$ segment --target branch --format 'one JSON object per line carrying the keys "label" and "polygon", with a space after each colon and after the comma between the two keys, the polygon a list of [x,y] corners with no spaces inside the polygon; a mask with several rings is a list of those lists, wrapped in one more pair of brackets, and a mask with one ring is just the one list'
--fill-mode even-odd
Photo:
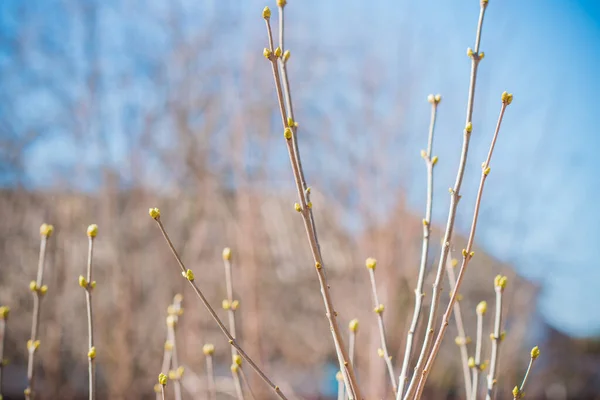
{"label": "branch", "polygon": [[[443,272],[447,259],[455,221],[457,207],[460,199],[460,191],[464,175],[472,129],[472,117],[477,71],[479,63],[485,54],[479,52],[480,39],[485,11],[487,7],[487,0],[482,0],[476,38],[475,50],[468,49],[467,54],[472,59],[471,68],[471,72],[466,120],[464,129],[462,150],[454,188],[450,188],[450,205],[446,227],[438,266],[435,281],[433,285],[433,292],[428,321],[425,336],[419,357],[406,395],[403,399],[407,400],[412,398],[416,391],[418,382],[424,371],[425,365],[434,334],[434,324],[436,320],[442,288]],[[419,395],[414,398],[418,399]]]}
{"label": "branch", "polygon": [[432,104],[427,149],[422,151],[422,156],[426,162],[427,174],[427,195],[425,215],[425,219],[423,219],[423,237],[421,257],[417,285],[415,291],[415,305],[411,322],[407,336],[405,352],[400,376],[399,377],[396,400],[401,400],[403,395],[405,386],[408,381],[408,370],[412,353],[412,349],[414,342],[414,336],[419,322],[424,294],[423,288],[429,248],[429,243],[433,194],[433,168],[437,162],[437,156],[432,158],[432,152],[433,140],[437,111],[437,107],[441,100],[441,95],[431,95],[428,96],[428,101]]}
{"label": "branch", "polygon": [[8,317],[11,309],[7,306],[0,306],[0,400],[3,395],[3,370],[5,365],[4,354],[4,350],[6,341],[7,323]]}
{"label": "branch", "polygon": [[477,323],[476,345],[475,356],[474,360],[469,358],[469,363],[472,370],[473,377],[472,382],[471,396],[469,397],[473,400],[477,400],[477,394],[479,383],[479,375],[483,367],[481,363],[482,342],[483,330],[483,317],[487,310],[487,304],[485,301],[481,301],[476,307]]}
{"label": "branch", "polygon": [[[475,235],[481,201],[485,182],[490,172],[490,162],[506,108],[512,101],[513,95],[503,91],[501,98],[502,102],[500,113],[487,157],[482,166],[482,173],[480,183],[475,202],[475,206],[471,228],[466,248],[462,252],[463,258],[455,286],[451,294],[450,300],[443,316],[439,332],[436,338],[419,382],[419,393],[422,393],[423,388],[439,350],[444,336],[447,329],[454,305],[469,262],[474,255],[472,248]],[[420,395],[415,398],[420,399]]]}
{"label": "branch", "polygon": [[494,281],[494,285],[496,296],[496,303],[495,314],[494,331],[491,336],[492,342],[492,349],[491,354],[490,369],[487,380],[487,389],[486,400],[491,400],[495,398],[496,371],[498,363],[499,347],[505,335],[501,332],[502,324],[502,307],[503,293],[507,283],[507,277],[505,276],[497,275]]}
{"label": "branch", "polygon": [[35,354],[39,347],[40,343],[38,338],[38,334],[40,319],[41,298],[46,294],[48,287],[43,284],[43,278],[44,272],[47,241],[53,232],[53,226],[43,223],[40,228],[41,239],[37,275],[37,279],[30,282],[29,287],[32,293],[34,302],[33,311],[31,335],[27,343],[28,355],[27,377],[28,381],[28,385],[24,392],[26,400],[32,400],[35,394],[34,391],[35,375],[34,362]]}
{"label": "branch", "polygon": [[214,374],[213,360],[214,348],[212,344],[208,343],[203,346],[203,352],[206,357],[206,362],[207,384],[207,390],[208,394],[207,397],[209,400],[216,400],[216,386]]}
{"label": "branch", "polygon": [[[227,297],[222,303],[223,307],[228,313],[229,324],[229,328],[232,335],[235,339],[237,336],[236,331],[235,312],[239,305],[239,301],[233,299],[233,283],[231,257],[231,248],[225,248],[222,253],[222,257],[224,262]],[[231,352],[233,363],[231,370],[238,400],[244,400],[244,396],[240,378],[241,363],[234,367],[236,364],[236,360],[238,356],[236,349],[232,346]]]}
{"label": "branch", "polygon": [[281,389],[272,382],[258,366],[245,352],[239,345],[218,316],[213,308],[195,282],[195,277],[192,270],[186,268],[178,253],[172,243],[164,227],[160,218],[160,210],[152,207],[149,211],[150,216],[155,220],[169,247],[182,271],[182,274],[187,280],[196,294],[228,340],[229,344],[235,348],[243,359],[245,359],[266,384],[270,386],[279,398],[287,400],[286,396],[282,393]]}
{"label": "branch", "polygon": [[535,360],[539,357],[540,353],[538,346],[535,346],[530,353],[530,361],[522,382],[520,387],[515,386],[513,390],[513,394],[514,400],[517,400],[523,398],[525,393],[524,390],[527,381]]}
{"label": "branch", "polygon": [[[271,10],[266,6],[262,13],[266,23],[269,47],[264,49],[263,54],[271,63],[284,134],[298,194],[299,202],[295,204],[295,208],[301,215],[303,219],[320,285],[327,316],[330,327],[339,363],[344,379],[345,385],[351,399],[362,399],[353,369],[349,362],[349,358],[344,344],[341,335],[332,301],[330,292],[324,270],[325,264],[322,257],[316,231],[312,209],[312,204],[309,199],[310,189],[305,183],[299,155],[294,137],[297,126],[292,117],[286,118],[287,114],[285,109],[283,89],[278,64],[287,62],[290,55],[289,51],[284,54],[281,47],[274,48],[272,31],[270,23]],[[280,11],[285,5],[285,0],[278,0]]]}
{"label": "branch", "polygon": [[87,228],[88,244],[88,257],[86,277],[79,275],[79,285],[85,290],[88,321],[88,334],[89,338],[87,355],[88,359],[89,391],[89,400],[94,400],[96,392],[95,365],[96,349],[94,344],[93,327],[92,298],[92,290],[96,287],[96,283],[92,278],[92,264],[94,241],[98,232],[98,227],[96,224],[92,224]]}
{"label": "branch", "polygon": [[397,389],[393,368],[389,354],[385,334],[384,321],[383,319],[384,305],[379,302],[376,285],[374,272],[376,267],[377,261],[373,258],[368,258],[366,261],[366,265],[369,273],[374,304],[374,311],[377,315],[378,326],[379,330],[381,348],[379,349],[379,354],[384,360],[386,364],[390,378],[394,395],[396,395]]}
{"label": "branch", "polygon": [[[455,342],[459,348],[465,386],[465,399],[470,400],[470,389],[472,385],[471,377],[468,364],[469,359],[467,345],[470,341],[470,338],[466,336],[462,315],[460,303],[460,296],[454,306],[454,312],[458,335],[455,339]],[[454,267],[458,264],[456,259],[452,259],[447,264],[447,274],[451,290],[453,289],[456,283],[456,279],[454,271]]]}

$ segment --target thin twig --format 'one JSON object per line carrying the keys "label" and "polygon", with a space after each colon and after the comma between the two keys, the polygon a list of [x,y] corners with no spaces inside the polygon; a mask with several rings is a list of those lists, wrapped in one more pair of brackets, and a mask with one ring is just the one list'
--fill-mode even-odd
{"label": "thin twig", "polygon": [[[449,324],[449,320],[452,314],[453,308],[469,262],[472,258],[474,254],[472,250],[484,186],[490,170],[490,162],[506,108],[512,101],[512,95],[505,92],[501,96],[502,102],[500,113],[487,157],[482,166],[482,171],[480,183],[476,198],[471,228],[466,248],[462,250],[463,258],[455,286],[451,293],[450,300],[443,316],[441,326],[436,338],[419,382],[420,392],[421,394],[429,373],[441,346],[442,341]],[[415,397],[418,400],[420,396]]]}
{"label": "thin twig", "polygon": [[[312,203],[307,200],[307,194],[311,191],[303,183],[301,168],[299,161],[299,157],[294,149],[294,131],[288,122],[292,122],[295,128],[295,122],[286,118],[286,113],[282,85],[278,65],[278,59],[283,55],[281,48],[274,49],[270,19],[271,11],[267,7],[262,13],[266,23],[269,44],[269,48],[263,52],[266,58],[271,62],[276,91],[284,130],[284,134],[300,203],[296,203],[296,209],[302,216],[311,249],[314,263],[318,276],[326,312],[341,370],[347,390],[351,399],[362,399],[353,369],[348,360],[347,350],[343,342],[337,321],[336,314],[324,270],[324,264],[316,232],[312,210]],[[285,57],[281,62],[286,62]]]}
{"label": "thin twig", "polygon": [[520,387],[515,387],[513,390],[513,394],[514,400],[517,400],[523,398],[525,393],[524,390],[527,381],[535,360],[539,357],[540,352],[538,347],[536,345],[531,351],[529,364]]}
{"label": "thin twig", "polygon": [[340,400],[344,400],[345,396],[345,389],[343,377],[341,370],[336,373],[336,379],[338,386],[338,390],[337,399]]}
{"label": "thin twig", "polygon": [[[458,299],[454,306],[454,314],[458,335],[455,340],[460,352],[465,388],[465,399],[470,400],[470,391],[472,384],[468,363],[468,350],[467,345],[471,339],[466,336],[459,298]],[[456,279],[454,271],[454,267],[458,264],[456,259],[448,260],[447,267],[447,273],[451,290],[456,285]]]}
{"label": "thin twig", "polygon": [[38,264],[37,277],[36,281],[31,281],[29,287],[32,292],[34,304],[33,309],[32,326],[30,339],[27,343],[28,353],[28,364],[27,371],[28,385],[24,392],[26,400],[30,400],[34,398],[35,368],[34,369],[35,354],[39,347],[40,343],[38,336],[41,308],[41,301],[48,289],[46,285],[43,285],[43,281],[45,262],[45,258],[47,242],[53,231],[53,226],[43,223],[40,228],[40,232],[41,238]]}
{"label": "thin twig", "polygon": [[[355,368],[355,362],[354,364],[355,356],[356,338],[359,327],[359,321],[355,318],[350,321],[348,326],[349,330],[349,360],[351,365]],[[348,395],[344,388],[343,379],[338,380],[338,384],[343,388],[341,389],[342,393],[343,399],[348,399]]]}
{"label": "thin twig", "polygon": [[432,157],[433,139],[437,113],[437,107],[441,100],[441,95],[428,95],[428,101],[432,104],[427,149],[422,154],[425,161],[427,170],[427,195],[425,217],[423,220],[423,234],[422,249],[417,284],[414,292],[415,296],[415,304],[411,323],[407,335],[406,346],[400,375],[398,381],[398,387],[396,399],[401,400],[403,395],[405,386],[408,381],[408,373],[414,340],[414,336],[419,322],[424,294],[423,288],[429,248],[429,240],[431,228],[431,216],[433,196],[433,168],[437,161],[437,157]]}
{"label": "thin twig", "polygon": [[379,302],[374,272],[376,268],[376,261],[373,257],[366,260],[366,265],[369,273],[374,304],[374,312],[376,313],[380,337],[380,356],[383,357],[386,364],[391,382],[394,395],[396,395],[397,388],[393,368],[387,346],[383,316],[384,309],[384,305]]}
{"label": "thin twig", "polygon": [[4,356],[4,351],[6,340],[7,326],[7,322],[10,311],[10,308],[7,306],[0,306],[0,400],[3,395],[3,371],[5,363]]}
{"label": "thin twig", "polygon": [[474,362],[471,369],[472,369],[473,378],[472,379],[471,399],[475,400],[477,399],[477,395],[479,383],[479,376],[482,369],[481,358],[482,347],[483,325],[483,317],[487,310],[487,304],[484,300],[478,304],[476,309],[477,323],[476,344],[475,357]]}
{"label": "thin twig", "polygon": [[274,384],[257,365],[245,352],[239,345],[218,316],[213,308],[195,282],[193,272],[185,267],[179,255],[171,241],[160,219],[160,211],[154,207],[150,212],[151,217],[155,220],[169,247],[182,271],[183,274],[190,284],[192,288],[223,333],[227,338],[230,345],[236,348],[242,358],[246,360],[267,385],[269,385],[281,399],[287,399],[279,387]]}
{"label": "thin twig", "polygon": [[[475,50],[468,49],[468,55],[472,58],[471,68],[471,72],[466,119],[464,132],[462,150],[456,180],[453,188],[450,189],[450,205],[444,238],[435,279],[433,286],[433,292],[428,321],[425,336],[419,357],[408,389],[404,400],[411,399],[417,390],[418,383],[424,372],[425,364],[435,332],[434,327],[439,306],[441,293],[443,289],[442,281],[444,276],[443,272],[447,261],[454,225],[467,158],[472,128],[472,118],[477,71],[480,60],[484,57],[479,52],[480,39],[485,11],[487,7],[487,1],[482,1],[481,6],[476,37]],[[419,398],[418,394],[415,398]]]}
{"label": "thin twig", "polygon": [[491,336],[492,342],[492,346],[490,362],[490,368],[487,380],[487,389],[486,400],[491,400],[495,399],[495,394],[496,374],[498,362],[500,345],[503,339],[503,335],[501,331],[502,327],[502,308],[503,294],[507,281],[507,277],[499,275],[494,279],[494,284],[496,301],[494,327],[494,331]]}
{"label": "thin twig", "polygon": [[92,291],[95,287],[96,283],[92,278],[92,264],[94,241],[98,231],[97,225],[93,224],[87,228],[88,242],[88,253],[87,272],[85,282],[82,281],[80,276],[80,286],[83,282],[86,284],[81,286],[84,287],[86,294],[86,300],[88,320],[88,333],[89,337],[88,348],[88,363],[89,385],[89,399],[94,400],[96,393],[95,364],[96,350],[94,344],[93,325],[92,302]]}
{"label": "thin twig", "polygon": [[167,341],[171,344],[170,357],[170,367],[167,363],[167,368],[169,376],[169,379],[173,381],[173,386],[176,400],[182,400],[182,393],[181,378],[183,374],[183,367],[180,367],[178,361],[177,343],[176,336],[176,329],[179,321],[178,321],[183,312],[181,304],[183,299],[182,295],[178,293],[174,296],[172,305],[168,307],[167,328]]}
{"label": "thin twig", "polygon": [[[237,338],[236,328],[235,313],[239,304],[239,301],[233,299],[233,278],[232,273],[231,252],[231,248],[225,248],[222,253],[223,263],[224,261],[227,298],[223,302],[223,308],[228,312],[229,325],[229,329],[233,337]],[[244,400],[244,396],[242,386],[240,380],[240,371],[242,367],[241,365],[231,369],[238,400]],[[236,349],[232,346],[231,348],[232,361],[233,359],[235,363],[236,356],[238,356]]]}
{"label": "thin twig", "polygon": [[216,386],[214,372],[213,362],[214,346],[208,343],[203,346],[203,352],[206,358],[206,363],[207,385],[207,398],[211,400],[216,400]]}

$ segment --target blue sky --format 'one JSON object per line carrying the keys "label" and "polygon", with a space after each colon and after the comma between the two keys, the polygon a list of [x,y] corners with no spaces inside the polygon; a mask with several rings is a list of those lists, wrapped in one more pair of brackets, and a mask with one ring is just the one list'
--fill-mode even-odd
{"label": "blue sky", "polygon": [[[596,205],[600,190],[596,159],[600,146],[598,123],[600,80],[597,75],[600,60],[600,4],[592,0],[489,0],[481,48],[487,54],[480,68],[474,118],[474,133],[458,223],[460,233],[468,232],[479,171],[497,115],[501,91],[513,91],[515,99],[508,111],[492,163],[492,172],[486,188],[477,243],[500,259],[514,264],[520,274],[541,284],[540,310],[545,319],[562,331],[578,336],[600,335],[600,315],[595,309],[600,302],[600,263],[596,255],[600,211]],[[299,87],[297,98],[300,115],[323,114],[352,121],[365,106],[365,98],[357,91],[366,79],[377,88],[370,105],[381,129],[391,131],[398,122],[407,139],[400,150],[394,145],[388,149],[391,160],[399,150],[403,160],[396,170],[388,171],[389,179],[397,178],[407,190],[411,208],[420,215],[424,198],[423,176],[419,150],[424,146],[429,108],[424,98],[430,93],[443,94],[434,153],[440,157],[435,190],[443,195],[452,183],[457,166],[467,93],[469,62],[464,52],[473,42],[479,8],[476,0],[443,1],[289,0],[287,40],[295,55],[308,56],[291,65],[292,85]],[[168,37],[155,26],[168,18],[171,7],[168,1],[105,2],[97,19],[101,39],[102,65],[106,74],[101,111],[84,131],[91,139],[81,151],[82,140],[65,134],[73,120],[57,128],[47,128],[66,116],[50,92],[24,86],[26,72],[60,82],[67,98],[76,98],[84,83],[82,72],[89,66],[88,49],[80,43],[87,27],[68,17],[82,8],[72,1],[32,1],[27,14],[19,14],[20,0],[7,0],[0,3],[0,38],[13,37],[19,26],[30,21],[32,28],[27,34],[64,51],[65,58],[54,60],[35,54],[25,58],[26,69],[15,68],[15,55],[0,40],[0,127],[9,124],[18,137],[26,134],[28,126],[44,126],[45,138],[27,147],[26,184],[39,187],[59,176],[72,173],[76,159],[83,153],[88,164],[84,174],[98,178],[93,169],[106,162],[118,167],[125,162],[128,137],[140,129],[139,114],[159,101],[156,89],[163,90],[150,78],[168,44]],[[214,30],[211,51],[234,66],[242,63],[241,57],[264,48],[264,27],[260,17],[263,1],[181,1],[184,33],[216,20],[221,28]],[[307,175],[331,174],[343,164],[315,154],[315,166]],[[443,225],[447,211],[447,196],[436,197],[433,221]],[[379,132],[363,120],[355,124],[364,130],[365,141]],[[135,72],[136,82],[128,86],[118,80],[129,71]],[[268,69],[259,71],[256,79],[268,79]],[[72,60],[72,71],[62,67],[64,59]],[[347,132],[340,126],[334,133],[343,139]],[[100,151],[101,132],[109,148]],[[198,68],[211,68],[210,56]],[[12,181],[8,175],[0,177],[2,184]]]}

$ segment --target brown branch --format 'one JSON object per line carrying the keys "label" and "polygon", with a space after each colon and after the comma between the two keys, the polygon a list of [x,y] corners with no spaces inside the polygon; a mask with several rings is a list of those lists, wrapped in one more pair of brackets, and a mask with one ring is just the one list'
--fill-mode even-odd
{"label": "brown branch", "polygon": [[482,369],[481,359],[482,347],[483,325],[483,317],[487,310],[487,304],[485,301],[481,301],[476,308],[477,322],[476,345],[475,356],[474,361],[471,368],[473,376],[472,379],[471,399],[476,400],[478,391],[479,381],[479,376]]}
{"label": "brown branch", "polygon": [[210,400],[216,400],[216,385],[215,381],[213,361],[214,347],[212,344],[208,343],[203,346],[203,352],[206,357],[206,363],[207,385],[207,398]]}
{"label": "brown branch", "polygon": [[[442,289],[443,271],[448,258],[449,248],[452,237],[458,203],[460,199],[460,192],[465,170],[472,128],[472,117],[477,74],[478,65],[483,57],[483,53],[479,53],[480,38],[487,2],[482,0],[476,37],[475,51],[468,49],[467,55],[471,58],[471,73],[465,127],[463,134],[463,143],[457,175],[454,187],[450,189],[450,205],[444,238],[433,288],[432,300],[424,339],[418,361],[404,400],[412,399],[417,389],[418,383],[423,374],[435,331],[434,326],[437,316]],[[419,398],[418,394],[415,398]]]}
{"label": "brown branch", "polygon": [[[462,315],[460,303],[460,296],[454,306],[454,314],[458,335],[455,340],[455,342],[459,348],[463,373],[465,388],[465,400],[471,400],[470,391],[472,384],[468,363],[468,350],[467,345],[471,339],[466,336]],[[453,289],[456,283],[456,279],[454,271],[454,267],[458,264],[456,259],[451,259],[447,264],[447,274],[451,290]]]}
{"label": "brown branch", "polygon": [[239,345],[218,316],[213,308],[195,282],[194,274],[191,270],[186,268],[170,239],[164,227],[160,218],[160,212],[156,207],[149,210],[151,217],[155,220],[169,247],[182,271],[183,276],[187,279],[196,294],[228,340],[229,344],[235,348],[243,359],[245,359],[266,384],[270,386],[280,399],[287,399],[279,387],[274,384],[257,365],[245,352]]}
{"label": "brown branch", "polygon": [[400,375],[398,381],[398,387],[396,399],[401,400],[403,395],[405,386],[408,381],[408,373],[414,340],[414,336],[419,322],[424,294],[423,288],[429,248],[429,240],[431,228],[431,216],[433,196],[433,168],[437,162],[437,157],[432,157],[433,138],[436,120],[437,111],[437,107],[441,100],[441,95],[428,95],[428,101],[432,104],[427,149],[421,153],[426,163],[427,173],[427,195],[425,217],[423,220],[423,236],[421,258],[416,289],[414,290],[415,298],[415,304],[411,323],[407,335],[406,345],[403,362]]}
{"label": "brown branch", "polygon": [[[239,305],[239,301],[233,299],[233,278],[232,273],[231,252],[231,248],[225,248],[222,253],[225,270],[225,279],[226,283],[227,299],[223,301],[223,308],[228,312],[229,328],[232,335],[235,339],[237,337],[236,328],[235,313]],[[244,400],[244,396],[240,378],[240,371],[242,368],[241,364],[231,369],[232,375],[238,400]],[[234,360],[238,354],[235,348],[231,347],[232,360]]]}
{"label": "brown branch", "polygon": [[43,285],[43,281],[47,241],[53,232],[53,226],[43,223],[40,228],[40,232],[41,238],[38,264],[37,277],[36,281],[31,281],[29,287],[32,292],[34,302],[31,333],[30,339],[27,343],[28,353],[28,360],[27,373],[28,385],[24,392],[26,400],[30,400],[34,398],[35,369],[34,368],[35,354],[39,348],[40,342],[38,338],[38,333],[40,320],[41,302],[42,298],[48,290],[47,286]]}
{"label": "brown branch", "polygon": [[385,333],[384,321],[383,319],[384,305],[379,302],[374,272],[377,264],[375,258],[368,258],[366,261],[366,266],[369,272],[371,286],[374,305],[374,311],[377,316],[378,327],[380,336],[380,356],[384,358],[385,363],[387,367],[393,391],[395,397],[397,389],[393,368],[388,350]]}
{"label": "brown branch", "polygon": [[[449,324],[449,320],[452,314],[453,308],[469,262],[472,258],[474,254],[472,250],[484,186],[490,171],[490,162],[506,108],[512,101],[512,95],[505,92],[501,95],[502,103],[500,113],[487,157],[482,166],[482,171],[480,183],[475,202],[475,206],[471,228],[466,248],[462,250],[463,258],[456,284],[451,294],[450,300],[443,316],[441,325],[426,364],[419,381],[419,393],[422,393],[423,388],[436,357],[439,351],[445,333]],[[418,400],[419,396],[415,397]]]}
{"label": "brown branch", "polygon": [[[96,350],[94,345],[93,324],[92,301],[92,291],[95,287],[96,283],[92,278],[92,264],[94,241],[98,231],[97,225],[93,224],[87,228],[88,242],[88,257],[86,278],[84,287],[86,294],[86,301],[88,321],[88,333],[89,337],[88,348],[88,363],[89,385],[89,400],[94,400],[96,393],[95,364]],[[80,286],[82,281],[80,276]]]}
{"label": "brown branch", "polygon": [[[311,192],[308,187],[305,188],[302,182],[302,175],[299,157],[294,149],[294,135],[295,121],[286,119],[283,90],[278,65],[278,60],[282,55],[282,48],[273,49],[273,37],[270,22],[271,11],[267,7],[262,11],[266,23],[268,38],[270,47],[263,52],[266,58],[271,62],[278,102],[284,130],[284,135],[293,172],[299,200],[295,208],[302,216],[316,269],[326,311],[326,316],[329,323],[341,370],[347,390],[351,399],[362,399],[353,369],[349,362],[347,351],[343,342],[336,317],[336,312],[333,306],[330,292],[324,270],[324,264],[316,232],[312,210],[312,203],[307,200],[307,194]],[[282,1],[282,6],[286,3]]]}
{"label": "brown branch", "polygon": [[490,368],[487,380],[487,389],[486,400],[491,400],[495,398],[496,371],[497,369],[500,345],[503,339],[503,335],[501,331],[502,327],[502,309],[503,293],[507,283],[507,277],[499,275],[495,278],[494,283],[496,302],[494,326],[494,331],[491,336],[492,342],[492,346],[490,362]]}

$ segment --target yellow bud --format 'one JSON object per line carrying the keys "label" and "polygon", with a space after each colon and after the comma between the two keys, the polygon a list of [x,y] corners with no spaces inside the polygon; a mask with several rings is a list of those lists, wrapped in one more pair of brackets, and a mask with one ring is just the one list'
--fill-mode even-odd
{"label": "yellow bud", "polygon": [[474,257],[474,253],[475,255],[474,251],[472,251],[469,253],[469,257],[471,258]]}
{"label": "yellow bud", "polygon": [[269,7],[267,5],[263,10],[262,15],[264,19],[269,19],[271,16],[271,11]]}
{"label": "yellow bud", "polygon": [[240,303],[239,300],[233,300],[231,304],[231,309],[234,311],[238,309]]}
{"label": "yellow bud", "polygon": [[480,369],[481,371],[485,371],[486,367],[487,368],[489,361],[487,360],[480,365]]}
{"label": "yellow bud", "polygon": [[434,156],[431,161],[433,166],[434,165],[438,162],[438,156]]}
{"label": "yellow bud", "polygon": [[175,370],[169,370],[168,373],[168,377],[170,380],[174,380],[178,379],[178,378],[177,374]]}
{"label": "yellow bud", "polygon": [[422,222],[423,226],[427,226],[429,224],[427,220],[425,219],[423,219]]}
{"label": "yellow bud", "polygon": [[231,260],[232,252],[230,248],[229,247],[225,247],[222,252],[222,256],[223,260],[227,260],[225,261]]}
{"label": "yellow bud", "polygon": [[286,140],[290,140],[292,137],[292,132],[291,128],[288,127],[284,129],[284,136]]}
{"label": "yellow bud", "polygon": [[463,257],[466,257],[468,254],[466,249],[462,249],[462,253]]}
{"label": "yellow bud", "polygon": [[359,323],[358,319],[352,319],[349,323],[349,330],[356,333],[357,332],[359,327]]}
{"label": "yellow bud", "polygon": [[365,263],[367,268],[370,269],[375,270],[377,264],[377,260],[374,258],[368,257],[370,258],[367,258]]}
{"label": "yellow bud", "polygon": [[88,283],[86,279],[84,276],[80,275],[78,280],[79,284],[82,288],[87,288],[88,284]]}
{"label": "yellow bud", "polygon": [[435,102],[439,104],[441,102],[441,98],[442,98],[440,94],[436,94],[435,97]]}
{"label": "yellow bud", "polygon": [[534,360],[538,358],[540,354],[540,351],[538,346],[534,346],[536,347],[533,347],[530,353],[532,359],[534,359]]}
{"label": "yellow bud", "polygon": [[152,218],[156,220],[156,219],[160,218],[160,210],[157,208],[150,208],[149,210],[149,214]]}
{"label": "yellow bud", "polygon": [[458,263],[458,260],[456,259],[452,259],[451,261],[451,265],[452,267],[456,267]]}
{"label": "yellow bud", "polygon": [[31,394],[31,390],[30,388],[26,388],[24,391],[24,395],[27,397],[29,397]]}
{"label": "yellow bud", "polygon": [[299,203],[295,203],[294,205],[294,209],[298,212],[301,212],[302,210],[302,208],[300,204]]}
{"label": "yellow bud", "polygon": [[166,375],[162,373],[160,373],[158,377],[158,381],[160,385],[165,386],[166,386],[168,379]]}
{"label": "yellow bud", "polygon": [[464,338],[463,338],[459,336],[455,337],[455,344],[460,346],[464,344],[465,344],[465,342]]}
{"label": "yellow bud", "polygon": [[503,290],[505,289],[507,282],[507,276],[497,275],[494,280],[494,286]]}
{"label": "yellow bud", "polygon": [[472,131],[472,123],[470,122],[468,122],[465,127],[465,131],[468,133],[471,133]]}
{"label": "yellow bud", "polygon": [[53,232],[53,226],[45,223],[43,223],[40,227],[40,234],[41,236],[46,238],[50,237]]}
{"label": "yellow bud", "polygon": [[484,52],[480,52],[479,55],[479,60],[483,60],[485,56],[485,53]]}
{"label": "yellow bud", "polygon": [[427,97],[427,101],[432,104],[434,104],[435,100],[435,96],[433,94],[429,94]]}
{"label": "yellow bud", "polygon": [[191,269],[187,269],[185,273],[182,272],[182,274],[187,280],[191,282],[194,281],[195,277],[193,272]]}
{"label": "yellow bud", "polygon": [[28,350],[33,351],[37,350],[38,349],[40,345],[40,341],[39,340],[31,341],[33,340],[28,340],[27,342],[27,346]]}
{"label": "yellow bud", "polygon": [[96,286],[96,281],[92,281],[90,284],[90,286],[93,290]]}
{"label": "yellow bud", "polygon": [[463,298],[464,297],[460,294],[458,294],[457,293],[456,298],[457,301],[461,301]]}
{"label": "yellow bud", "polygon": [[167,311],[168,315],[175,315],[177,314],[177,310],[173,305],[169,305],[167,308]]}
{"label": "yellow bud", "polygon": [[518,386],[515,386],[512,391],[513,396],[514,396],[516,399],[518,395],[519,397],[519,391],[520,393]]}
{"label": "yellow bud", "polygon": [[277,5],[280,7],[284,7],[287,3],[287,1],[285,0],[277,0]]}
{"label": "yellow bud", "polygon": [[274,52],[274,54],[277,58],[281,57],[282,53],[282,51],[280,47],[277,47]]}
{"label": "yellow bud", "polygon": [[504,330],[502,333],[501,331],[500,340],[503,341],[505,339],[506,333]]}
{"label": "yellow bud", "polygon": [[488,167],[484,169],[483,173],[485,176],[489,175],[489,174],[491,170],[491,169],[488,165]]}
{"label": "yellow bud", "polygon": [[338,371],[336,374],[336,379],[338,382],[342,382],[343,380],[343,375],[341,371]]}
{"label": "yellow bud", "polygon": [[33,292],[36,292],[38,289],[37,283],[35,281],[31,281],[29,285],[29,289]]}
{"label": "yellow bud", "polygon": [[474,53],[473,54],[473,50],[469,47],[467,50],[467,55],[468,57],[472,57]]}
{"label": "yellow bud", "polygon": [[426,158],[427,156],[427,154],[425,150],[421,150],[420,153],[420,154],[422,158]]}
{"label": "yellow bud", "polygon": [[237,354],[232,357],[233,363],[238,364],[236,365],[241,365],[242,363],[242,357],[238,354]]}
{"label": "yellow bud", "polygon": [[508,94],[506,102],[508,106],[509,105],[512,103],[513,98],[513,94],[511,93],[512,94]]}
{"label": "yellow bud", "polygon": [[92,224],[88,226],[87,231],[87,235],[92,238],[96,237],[98,232],[98,227],[96,224]]}
{"label": "yellow bud", "polygon": [[476,364],[475,365],[475,361],[473,357],[469,357],[468,362],[468,367],[470,368],[474,368]]}
{"label": "yellow bud", "polygon": [[208,343],[203,346],[203,351],[204,355],[209,356],[213,354],[214,354],[215,349],[213,344]]}
{"label": "yellow bud", "polygon": [[264,48],[263,52],[263,56],[268,59],[270,59],[272,54],[271,50],[267,48]]}
{"label": "yellow bud", "polygon": [[315,264],[316,269],[319,270],[323,267],[322,266],[321,263],[317,262]]}
{"label": "yellow bud", "polygon": [[6,320],[8,317],[10,312],[10,308],[7,306],[1,306],[0,309],[0,320]]}
{"label": "yellow bud", "polygon": [[380,357],[384,357],[385,354],[383,350],[384,349],[378,348],[377,352]]}
{"label": "yellow bud", "polygon": [[477,305],[476,310],[477,314],[481,315],[485,315],[485,314],[487,311],[487,303],[486,301],[482,301]]}
{"label": "yellow bud", "polygon": [[287,123],[288,127],[290,127],[294,126],[294,119],[293,121],[292,117],[288,117],[287,119]]}
{"label": "yellow bud", "polygon": [[312,202],[308,202],[307,204],[307,208],[312,209]]}
{"label": "yellow bud", "polygon": [[166,319],[166,323],[168,327],[174,327],[176,324],[176,317],[172,315],[168,315]]}
{"label": "yellow bud", "polygon": [[290,55],[290,50],[286,50],[283,55],[283,61],[286,62],[289,60],[291,53]]}
{"label": "yellow bud", "polygon": [[378,306],[374,308],[374,312],[378,314],[379,314],[383,313],[384,309],[384,305],[383,304],[379,304]]}
{"label": "yellow bud", "polygon": [[96,349],[94,346],[90,348],[88,352],[88,358],[92,360],[95,359],[96,355]]}
{"label": "yellow bud", "polygon": [[183,366],[179,366],[177,369],[177,374],[178,378],[181,378],[183,376],[185,369]]}
{"label": "yellow bud", "polygon": [[47,285],[42,285],[40,288],[40,293],[41,295],[45,295],[47,293],[48,287]]}
{"label": "yellow bud", "polygon": [[222,308],[225,310],[229,310],[231,308],[231,304],[230,304],[229,300],[225,299],[222,302]]}
{"label": "yellow bud", "polygon": [[167,351],[171,351],[173,348],[173,344],[170,340],[166,340],[164,344],[164,349]]}
{"label": "yellow bud", "polygon": [[230,368],[232,373],[237,373],[239,369],[239,366],[236,364],[232,364]]}
{"label": "yellow bud", "polygon": [[501,95],[501,100],[503,103],[507,102],[508,96],[509,95],[507,91],[504,91]]}

